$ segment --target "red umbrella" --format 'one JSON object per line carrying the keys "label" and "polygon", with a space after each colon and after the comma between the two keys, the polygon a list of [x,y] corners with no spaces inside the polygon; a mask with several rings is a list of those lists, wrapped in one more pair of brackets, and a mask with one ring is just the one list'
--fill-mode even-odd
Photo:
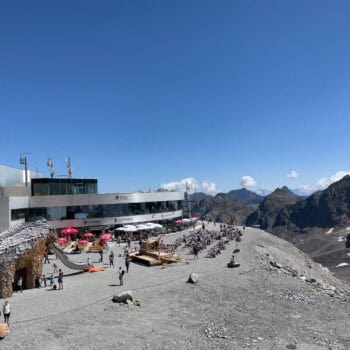
{"label": "red umbrella", "polygon": [[65,228],[60,231],[61,234],[77,234],[78,232],[78,230],[72,227],[67,227],[69,228]]}
{"label": "red umbrella", "polygon": [[102,235],[101,238],[101,239],[106,241],[111,239],[112,238],[112,234],[108,233],[106,233]]}
{"label": "red umbrella", "polygon": [[86,234],[85,232],[83,236],[86,238],[92,237],[94,235],[90,232],[86,232]]}
{"label": "red umbrella", "polygon": [[67,241],[66,238],[58,238],[58,240],[57,240],[59,245],[60,245],[66,242]]}
{"label": "red umbrella", "polygon": [[87,244],[88,242],[88,240],[79,240],[79,243],[82,244]]}

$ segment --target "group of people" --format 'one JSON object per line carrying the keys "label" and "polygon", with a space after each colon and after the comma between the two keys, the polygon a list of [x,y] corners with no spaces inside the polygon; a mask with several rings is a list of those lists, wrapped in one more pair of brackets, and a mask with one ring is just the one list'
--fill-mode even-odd
{"label": "group of people", "polygon": [[[127,243],[125,248],[123,258],[124,256],[125,270],[121,267],[119,267],[119,285],[123,287],[124,281],[124,277],[125,273],[128,273],[130,268],[131,258],[129,252],[130,247],[131,249],[131,241],[128,237],[128,239],[126,239],[126,244]],[[108,248],[107,249],[108,245],[104,245],[106,246],[104,247],[107,253],[109,251],[108,256],[109,266],[114,269],[115,265],[114,266],[115,259],[115,254],[113,250]],[[99,254],[99,258],[98,263],[103,263],[104,252],[103,248],[98,252]],[[91,261],[89,257],[87,259],[87,264],[91,266]]]}

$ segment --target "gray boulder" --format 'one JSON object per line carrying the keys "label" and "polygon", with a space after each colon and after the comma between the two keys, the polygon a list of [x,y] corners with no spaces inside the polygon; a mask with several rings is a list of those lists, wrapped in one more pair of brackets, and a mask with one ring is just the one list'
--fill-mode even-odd
{"label": "gray boulder", "polygon": [[127,303],[128,300],[132,302],[133,300],[133,295],[132,291],[124,291],[112,296],[114,297],[112,298],[113,302],[122,303]]}
{"label": "gray boulder", "polygon": [[197,284],[199,280],[199,275],[196,273],[191,273],[187,281],[189,283]]}

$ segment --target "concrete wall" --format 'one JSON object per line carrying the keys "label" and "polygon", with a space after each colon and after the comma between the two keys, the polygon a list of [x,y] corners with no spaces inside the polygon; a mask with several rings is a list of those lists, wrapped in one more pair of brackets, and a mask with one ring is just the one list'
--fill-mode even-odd
{"label": "concrete wall", "polygon": [[1,232],[8,229],[9,227],[10,219],[9,202],[9,198],[7,197],[0,197],[0,232]]}

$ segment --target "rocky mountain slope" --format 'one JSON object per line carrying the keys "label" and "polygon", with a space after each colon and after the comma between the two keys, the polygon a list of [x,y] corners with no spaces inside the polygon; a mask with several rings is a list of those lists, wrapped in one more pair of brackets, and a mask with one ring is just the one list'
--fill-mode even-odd
{"label": "rocky mountain slope", "polygon": [[286,186],[282,188],[278,188],[265,198],[260,204],[257,210],[247,217],[246,221],[246,225],[251,226],[257,225],[262,229],[270,229],[275,226],[276,222],[276,218],[280,215],[281,210],[283,210],[287,206],[293,205],[299,201],[300,197],[291,192]]}
{"label": "rocky mountain slope", "polygon": [[192,213],[211,220],[221,222],[225,222],[229,219],[234,215],[237,224],[243,224],[247,216],[252,213],[256,209],[253,205],[231,198],[228,194],[220,193],[213,197],[208,196],[193,205],[192,209]]}
{"label": "rocky mountain slope", "polygon": [[350,176],[348,175],[339,181],[334,183],[325,190],[317,192],[292,206],[287,207],[283,214],[278,217],[275,226],[284,226],[291,230],[298,229],[302,230],[310,228],[324,228],[343,227],[350,224]]}
{"label": "rocky mountain slope", "polygon": [[297,196],[290,191],[285,187],[281,189],[277,189],[262,202],[257,211],[248,217],[246,223],[248,225],[259,225],[264,229],[269,229],[276,233],[288,231],[301,233],[305,232],[314,231],[315,229],[340,228],[350,225],[350,176],[345,176],[343,179],[330,185],[327,189],[315,193],[306,198]]}
{"label": "rocky mountain slope", "polygon": [[246,188],[243,188],[239,189],[230,191],[227,193],[231,198],[235,199],[254,205],[258,205],[263,201],[265,197],[257,194],[254,192],[246,189]]}

